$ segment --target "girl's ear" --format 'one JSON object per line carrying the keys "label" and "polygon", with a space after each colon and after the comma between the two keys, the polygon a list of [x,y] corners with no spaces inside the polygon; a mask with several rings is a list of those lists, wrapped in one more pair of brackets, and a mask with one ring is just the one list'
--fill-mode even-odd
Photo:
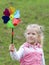
{"label": "girl's ear", "polygon": [[38,43],[41,43],[41,37],[42,36],[38,35]]}

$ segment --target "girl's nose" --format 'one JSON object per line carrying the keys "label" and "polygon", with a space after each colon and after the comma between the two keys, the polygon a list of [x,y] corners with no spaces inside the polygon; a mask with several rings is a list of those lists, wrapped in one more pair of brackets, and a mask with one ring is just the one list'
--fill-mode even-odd
{"label": "girl's nose", "polygon": [[33,36],[31,33],[30,36]]}
{"label": "girl's nose", "polygon": [[34,35],[30,34],[30,38],[33,38],[33,36]]}

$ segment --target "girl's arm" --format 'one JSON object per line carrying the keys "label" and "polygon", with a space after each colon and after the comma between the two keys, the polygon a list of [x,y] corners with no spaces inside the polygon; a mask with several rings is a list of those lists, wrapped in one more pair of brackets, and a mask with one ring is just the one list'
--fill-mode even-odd
{"label": "girl's arm", "polygon": [[21,46],[18,51],[17,51],[15,47],[14,52],[11,52],[10,50],[10,55],[13,60],[20,60],[23,55],[24,51],[24,50]]}
{"label": "girl's arm", "polygon": [[46,65],[45,64],[44,52],[42,52],[42,65]]}

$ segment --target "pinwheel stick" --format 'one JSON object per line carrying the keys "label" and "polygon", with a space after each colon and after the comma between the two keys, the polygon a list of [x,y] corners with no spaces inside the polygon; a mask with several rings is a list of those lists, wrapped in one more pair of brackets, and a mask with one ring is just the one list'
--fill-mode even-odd
{"label": "pinwheel stick", "polygon": [[13,45],[13,39],[14,33],[14,29],[12,27],[12,38],[11,42]]}

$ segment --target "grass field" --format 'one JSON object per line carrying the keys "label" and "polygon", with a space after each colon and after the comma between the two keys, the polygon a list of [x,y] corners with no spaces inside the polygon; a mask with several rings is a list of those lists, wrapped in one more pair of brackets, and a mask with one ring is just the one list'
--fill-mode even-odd
{"label": "grass field", "polygon": [[3,10],[6,8],[9,8],[11,6],[15,7],[16,11],[18,8],[20,10],[22,23],[21,23],[17,26],[14,28],[14,33],[15,31],[14,38],[14,43],[17,49],[19,49],[20,45],[25,42],[25,39],[23,34],[25,29],[28,24],[35,23],[42,25],[43,25],[45,30],[44,31],[44,35],[45,37],[44,42],[44,46],[43,50],[44,48],[45,57],[46,65],[49,65],[49,43],[48,45],[49,41],[49,0],[0,0],[0,65],[19,65],[19,63],[20,62],[11,60],[11,58],[9,54],[9,46],[11,42],[11,28],[7,28],[5,24],[4,24],[2,19],[1,18],[3,14]]}

